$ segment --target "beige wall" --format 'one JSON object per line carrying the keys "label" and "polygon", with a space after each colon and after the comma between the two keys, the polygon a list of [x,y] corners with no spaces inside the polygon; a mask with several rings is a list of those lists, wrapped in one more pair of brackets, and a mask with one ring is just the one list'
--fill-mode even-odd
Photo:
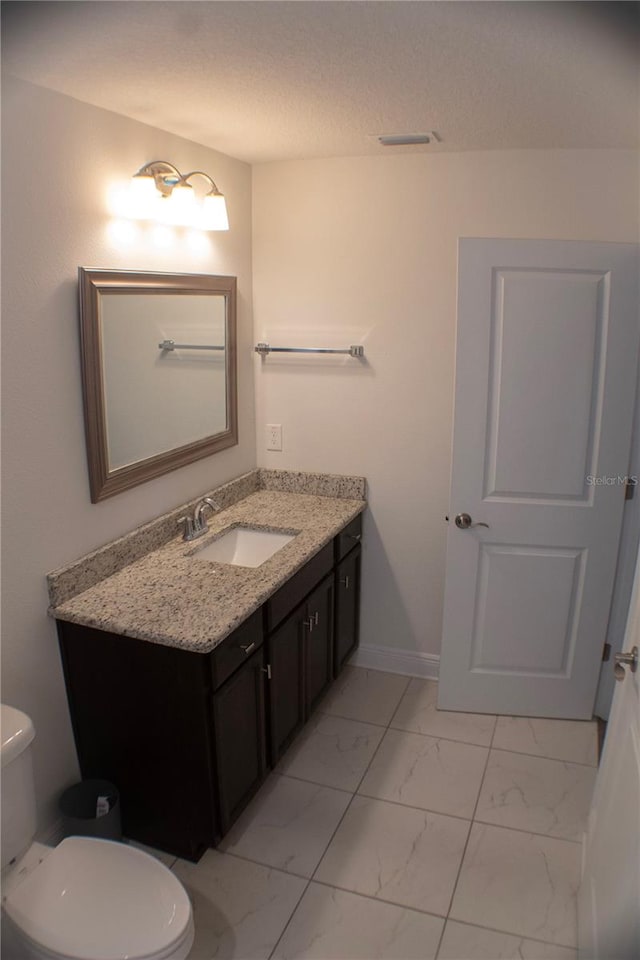
{"label": "beige wall", "polygon": [[[369,482],[370,509],[367,513],[361,643],[437,655],[440,647],[451,443],[456,298],[456,249],[459,236],[631,241],[638,240],[638,158],[632,151],[586,150],[581,151],[514,151],[340,159],[259,165],[253,169],[254,249],[254,321],[257,337],[279,344],[343,346],[363,342],[368,361],[317,359],[255,360],[258,462],[263,466],[364,474]],[[284,452],[265,452],[265,423],[283,424]]]}
{"label": "beige wall", "polygon": [[[46,573],[190,498],[255,466],[251,298],[251,179],[249,166],[180,138],[7,77],[3,85],[3,110],[2,487],[2,589],[2,700],[28,711],[36,725],[35,764],[41,829],[52,821],[57,793],[77,776],[77,769],[54,626],[47,616]],[[77,310],[77,266],[232,274],[238,276],[239,382],[239,445],[94,506],[90,503],[84,443]],[[114,223],[106,211],[105,192],[110,181],[128,179],[145,161],[167,159],[182,169],[203,169],[212,174],[227,197],[232,230],[207,235],[201,252],[192,252],[182,231],[173,231],[173,247],[155,248],[148,233],[126,245],[112,235]]]}

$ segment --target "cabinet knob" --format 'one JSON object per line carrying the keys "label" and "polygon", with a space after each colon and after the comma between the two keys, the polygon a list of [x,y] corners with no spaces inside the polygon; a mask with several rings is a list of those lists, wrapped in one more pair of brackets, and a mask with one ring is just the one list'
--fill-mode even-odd
{"label": "cabinet knob", "polygon": [[340,579],[340,584],[344,585],[346,590],[350,589],[349,588],[350,578],[349,580],[349,575],[346,575],[344,579]]}
{"label": "cabinet knob", "polygon": [[311,634],[312,630],[313,632],[313,627],[314,623],[313,616],[311,616],[308,621],[306,620],[303,621],[303,626],[307,628]]}
{"label": "cabinet knob", "polygon": [[247,645],[244,645],[240,644],[239,646],[242,651],[247,655],[254,649],[256,645],[256,641],[254,641]]}

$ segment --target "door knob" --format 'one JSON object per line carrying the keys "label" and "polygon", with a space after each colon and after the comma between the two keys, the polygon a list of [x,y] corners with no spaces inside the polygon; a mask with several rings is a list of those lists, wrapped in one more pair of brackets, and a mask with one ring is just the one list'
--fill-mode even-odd
{"label": "door knob", "polygon": [[632,673],[635,673],[638,667],[639,653],[638,647],[634,646],[630,653],[619,653],[614,656],[615,663],[614,672],[615,679],[621,682],[625,677],[625,673],[624,664],[629,665]]}
{"label": "door knob", "polygon": [[455,518],[455,525],[460,529],[465,530],[471,527],[476,527],[481,526],[487,528],[490,526],[486,523],[482,522],[473,522],[471,516],[467,513],[460,513]]}

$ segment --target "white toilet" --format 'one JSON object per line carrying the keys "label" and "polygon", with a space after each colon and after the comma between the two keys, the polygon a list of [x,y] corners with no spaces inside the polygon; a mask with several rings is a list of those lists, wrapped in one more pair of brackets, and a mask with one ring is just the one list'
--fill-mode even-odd
{"label": "white toilet", "polygon": [[192,908],[186,892],[173,873],[153,856],[119,842],[81,837],[69,837],[53,848],[32,842],[35,832],[35,796],[30,745],[35,735],[32,722],[23,712],[2,704],[1,711],[2,818],[3,956],[11,960],[186,960],[194,939]]}

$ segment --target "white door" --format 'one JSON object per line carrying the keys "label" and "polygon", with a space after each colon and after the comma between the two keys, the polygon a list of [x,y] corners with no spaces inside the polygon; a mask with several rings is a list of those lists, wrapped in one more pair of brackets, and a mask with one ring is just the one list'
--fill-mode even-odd
{"label": "white door", "polygon": [[[583,847],[583,872],[578,901],[579,955],[582,960],[637,960],[640,956],[640,671],[626,668],[624,680],[617,684]],[[623,649],[627,655],[640,646],[640,555]]]}
{"label": "white door", "polygon": [[[440,709],[582,719],[592,714],[613,585],[629,458],[639,335],[637,306],[638,246],[631,244],[464,239],[459,244],[458,316],[453,457],[439,697]],[[453,518],[463,513],[480,525],[459,529]]]}

